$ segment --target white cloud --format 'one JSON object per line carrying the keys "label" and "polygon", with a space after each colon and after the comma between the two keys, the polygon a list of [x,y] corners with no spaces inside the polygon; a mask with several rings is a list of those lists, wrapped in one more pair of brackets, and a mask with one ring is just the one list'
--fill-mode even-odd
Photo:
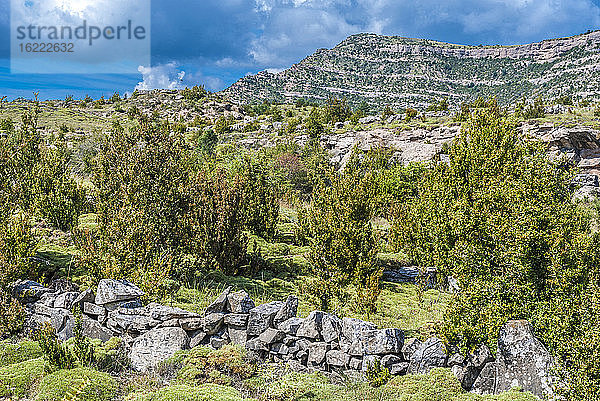
{"label": "white cloud", "polygon": [[207,90],[216,91],[223,89],[224,83],[220,78],[211,76],[206,76],[199,72],[195,73],[187,73],[174,61],[169,63],[150,67],[140,66],[138,69],[144,79],[136,85],[135,89],[140,90],[167,89],[178,90],[197,85],[204,85]]}
{"label": "white cloud", "polygon": [[151,67],[139,66],[138,71],[142,74],[143,80],[136,85],[135,89],[140,90],[167,89],[184,89],[183,80],[185,76],[185,71],[179,71],[176,63],[172,62],[167,64]]}

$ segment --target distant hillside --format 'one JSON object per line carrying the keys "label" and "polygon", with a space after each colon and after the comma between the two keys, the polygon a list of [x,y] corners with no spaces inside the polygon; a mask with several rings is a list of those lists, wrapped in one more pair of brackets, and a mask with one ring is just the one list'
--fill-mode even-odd
{"label": "distant hillside", "polygon": [[549,40],[531,44],[514,46],[464,46],[426,40],[368,34],[352,35],[332,49],[320,49],[299,63],[280,73],[261,72],[256,75],[244,77],[224,91],[234,102],[255,103],[265,100],[286,102],[302,98],[309,100],[324,100],[330,95],[343,96],[354,105],[364,100],[379,109],[388,104],[395,108],[422,107],[447,96],[450,104],[455,106],[470,98],[496,96],[500,102],[506,104],[525,95],[531,97],[538,95],[551,98],[563,95],[597,98],[600,92],[600,30],[573,37]]}

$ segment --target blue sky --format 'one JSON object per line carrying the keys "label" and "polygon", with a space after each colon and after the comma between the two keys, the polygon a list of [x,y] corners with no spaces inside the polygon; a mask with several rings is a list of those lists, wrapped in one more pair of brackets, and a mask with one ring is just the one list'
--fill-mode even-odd
{"label": "blue sky", "polygon": [[[79,98],[89,94],[94,97],[120,92],[131,92],[135,88],[181,87],[202,84],[212,91],[223,89],[245,75],[267,69],[281,70],[299,61],[319,48],[331,48],[351,34],[365,32],[423,38],[463,44],[518,44],[577,34],[600,28],[600,0],[447,0],[443,1],[415,0],[152,0],[152,67],[144,66],[137,75],[11,75],[9,66],[10,32],[9,0],[0,1],[0,95],[31,97],[33,91],[39,91],[42,98],[63,98],[69,93]],[[114,7],[119,8],[119,0],[114,0]]]}

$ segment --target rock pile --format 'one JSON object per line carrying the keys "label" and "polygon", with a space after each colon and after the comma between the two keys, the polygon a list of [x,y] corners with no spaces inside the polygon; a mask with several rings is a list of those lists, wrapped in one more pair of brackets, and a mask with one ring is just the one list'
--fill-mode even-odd
{"label": "rock pile", "polygon": [[365,371],[377,360],[394,375],[426,373],[436,367],[450,367],[465,389],[484,394],[493,394],[518,386],[541,397],[551,393],[551,378],[552,359],[541,343],[535,338],[528,323],[520,321],[509,322],[502,328],[498,342],[498,359],[494,357],[484,344],[466,356],[434,337],[423,342],[414,338],[406,339],[402,330],[394,328],[379,329],[372,323],[352,318],[342,318],[320,311],[313,311],[305,318],[297,318],[298,298],[292,295],[284,302],[276,301],[257,306],[245,291],[233,292],[228,288],[200,314],[154,303],[143,306],[139,298],[144,295],[138,287],[124,280],[101,280],[95,294],[90,290],[79,292],[75,286],[61,285],[48,288],[31,281],[19,281],[13,285],[13,293],[25,306],[28,314],[26,326],[27,330],[36,330],[45,322],[52,324],[62,341],[72,337],[75,321],[73,310],[80,309],[84,335],[105,341],[114,336],[122,337],[129,346],[129,357],[134,368],[140,371],[149,370],[178,351],[203,345],[218,349],[229,343],[245,346],[249,356],[261,361],[285,363],[295,370],[328,372]]}

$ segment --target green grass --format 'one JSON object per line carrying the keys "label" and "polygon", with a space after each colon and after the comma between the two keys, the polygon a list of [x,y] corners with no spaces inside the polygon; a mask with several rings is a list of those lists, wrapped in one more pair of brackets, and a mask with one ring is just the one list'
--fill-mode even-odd
{"label": "green grass", "polygon": [[43,377],[45,363],[43,358],[36,358],[1,367],[0,370],[0,398],[5,397],[13,397],[20,398],[28,396],[32,390],[36,382]]}
{"label": "green grass", "polygon": [[8,341],[0,341],[0,367],[14,364],[41,357],[43,355],[38,343],[34,341],[24,341],[16,343]]}
{"label": "green grass", "polygon": [[129,394],[124,401],[235,401],[250,400],[242,397],[238,391],[231,387],[213,384],[204,384],[199,386],[177,385],[169,386],[155,391],[147,392],[142,391]]}
{"label": "green grass", "polygon": [[60,401],[66,399],[77,399],[93,401],[104,401],[112,400],[115,396],[117,392],[117,381],[108,374],[87,368],[76,368],[69,370],[59,370],[44,377],[40,382],[37,388],[35,401]]}

